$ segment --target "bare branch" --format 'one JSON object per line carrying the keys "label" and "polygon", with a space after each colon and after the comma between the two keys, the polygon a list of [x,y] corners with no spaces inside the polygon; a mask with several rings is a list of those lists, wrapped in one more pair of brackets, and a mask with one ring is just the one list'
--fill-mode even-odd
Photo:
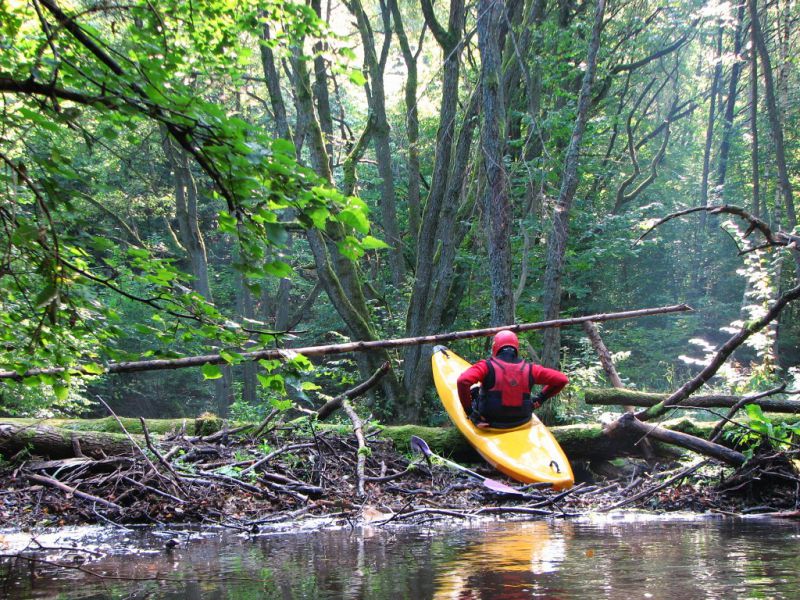
{"label": "bare branch", "polygon": [[[598,322],[691,311],[691,307],[685,304],[612,313],[608,313],[522,324],[514,324],[482,329],[416,337],[368,341],[359,341],[332,345],[295,348],[272,349],[242,353],[243,360],[277,359],[286,359],[299,354],[306,356],[317,356],[419,345],[430,345],[458,340],[492,336],[503,330],[522,332],[581,324],[586,321]],[[173,359],[159,359],[143,361],[113,362],[106,364],[105,373],[136,372],[158,370],[169,370],[201,366],[205,364],[222,364],[228,362],[219,353]],[[0,371],[0,380],[5,379],[20,381],[25,378],[37,375],[51,375],[69,372],[73,375],[95,375],[79,366],[30,369],[21,374],[15,371]]]}

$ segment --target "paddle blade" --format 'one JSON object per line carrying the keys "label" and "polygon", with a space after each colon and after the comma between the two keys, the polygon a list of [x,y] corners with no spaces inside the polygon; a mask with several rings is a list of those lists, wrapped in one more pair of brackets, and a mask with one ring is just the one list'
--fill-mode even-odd
{"label": "paddle blade", "polygon": [[426,456],[431,456],[432,453],[427,443],[421,438],[417,436],[411,436],[410,441],[410,447],[412,451],[416,453],[420,453]]}
{"label": "paddle blade", "polygon": [[484,486],[493,491],[500,493],[519,495],[524,495],[524,492],[523,492],[496,480],[486,478],[483,481]]}

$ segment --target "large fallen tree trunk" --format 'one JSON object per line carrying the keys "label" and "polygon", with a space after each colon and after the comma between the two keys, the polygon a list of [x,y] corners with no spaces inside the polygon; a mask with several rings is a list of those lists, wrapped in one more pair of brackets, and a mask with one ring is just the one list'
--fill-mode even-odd
{"label": "large fallen tree trunk", "polygon": [[[599,389],[586,389],[585,396],[585,403],[591,405],[612,405],[644,407],[652,407],[668,399],[671,394],[666,394],[607,388]],[[731,408],[741,401],[743,397],[728,395],[698,395],[691,397],[687,400],[673,407],[682,409],[703,408]],[[755,397],[744,404],[758,404],[764,411],[780,413],[800,413],[800,401],[775,398],[761,398]],[[666,404],[667,409],[672,407]]]}
{"label": "large fallen tree trunk", "polygon": [[[581,324],[588,321],[597,322],[634,318],[655,315],[691,311],[687,304],[592,315],[565,319],[558,319],[533,323],[507,325],[496,327],[417,337],[370,341],[360,341],[331,345],[293,348],[272,349],[241,353],[241,361],[255,361],[263,359],[286,359],[298,354],[308,357],[385,349],[416,345],[437,344],[458,340],[492,336],[502,330],[511,330],[517,332],[532,331]],[[114,373],[177,369],[201,366],[207,364],[225,364],[228,360],[220,354],[210,354],[172,359],[161,359],[121,362],[110,362],[102,367],[102,373]],[[97,375],[98,365],[94,365],[89,370],[77,365],[73,367],[59,367],[31,369],[22,373],[15,371],[0,371],[0,379],[21,381],[26,378],[41,375],[55,375],[67,372],[74,375]]]}
{"label": "large fallen tree trunk", "polygon": [[126,455],[136,452],[136,448],[124,433],[107,433],[87,431],[77,431],[40,424],[19,424],[4,422],[0,424],[0,454],[8,458],[24,450],[33,455],[44,456],[56,459],[86,455],[95,458]]}
{"label": "large fallen tree trunk", "polygon": [[[0,455],[8,458],[23,449],[34,455],[60,459],[79,456],[78,451],[95,458],[110,456],[129,455],[138,451],[113,420],[106,419],[62,421],[31,423],[25,420],[10,419],[0,423]],[[570,460],[602,460],[631,454],[639,455],[641,450],[635,443],[642,436],[634,434],[627,436],[608,436],[601,424],[581,424],[550,428]],[[392,440],[400,451],[409,451],[409,439],[414,434],[426,440],[433,451],[459,460],[478,462],[481,458],[455,427],[426,427],[414,425],[382,427],[381,436]],[[714,423],[683,418],[662,423],[671,430],[702,437],[708,436],[714,427]],[[178,420],[147,420],[148,429],[161,432],[177,431],[183,428]],[[139,421],[132,420],[124,425],[141,445],[145,443]],[[315,426],[320,432],[329,428],[351,433],[349,426],[319,423]],[[674,456],[674,450],[670,451],[666,446],[654,444],[656,455]],[[201,439],[213,441],[218,433]]]}

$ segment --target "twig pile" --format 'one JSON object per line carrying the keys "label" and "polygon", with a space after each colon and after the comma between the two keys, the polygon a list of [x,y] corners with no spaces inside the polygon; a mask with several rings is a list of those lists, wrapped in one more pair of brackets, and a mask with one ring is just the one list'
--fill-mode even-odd
{"label": "twig pile", "polygon": [[57,460],[29,460],[0,469],[0,526],[62,525],[97,522],[120,525],[136,523],[204,523],[251,531],[263,524],[295,519],[303,515],[385,522],[446,513],[456,516],[510,512],[543,515],[566,513],[556,508],[560,500],[556,493],[537,489],[517,499],[492,494],[477,481],[464,479],[449,470],[411,461],[394,449],[391,441],[371,439],[378,432],[364,430],[360,444],[355,435],[282,426],[254,438],[242,432],[222,431],[206,437],[188,436],[179,431],[155,443],[146,433],[147,447],[132,455],[97,458],[79,457]]}

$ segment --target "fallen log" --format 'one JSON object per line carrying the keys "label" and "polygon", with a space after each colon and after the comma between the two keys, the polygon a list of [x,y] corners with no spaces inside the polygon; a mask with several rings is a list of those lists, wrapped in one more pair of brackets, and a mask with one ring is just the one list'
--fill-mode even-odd
{"label": "fallen log", "polygon": [[[95,431],[100,425],[111,427],[106,419],[75,421],[54,421],[61,426],[53,426],[51,421],[32,424],[26,419],[8,419],[0,422],[0,455],[10,457],[24,448],[33,454],[56,459],[74,458],[73,439],[77,438],[84,453],[95,458],[128,455],[138,452],[124,434]],[[633,444],[642,436],[631,435],[627,440],[624,436],[612,437],[607,435],[600,423],[557,426],[550,429],[570,460],[602,460],[631,454],[639,456],[641,449]],[[415,425],[383,426],[379,437],[392,440],[396,448],[402,452],[410,452],[409,441],[412,434],[425,439],[434,452],[465,462],[478,462],[482,459],[455,427],[427,427]],[[700,421],[684,417],[663,422],[662,426],[671,430],[707,438],[714,428],[715,422]],[[352,435],[351,425],[330,425],[319,422],[314,428],[319,432],[330,430],[347,435]],[[661,443],[656,443],[653,448],[658,456],[674,456],[674,452]],[[165,430],[164,422],[172,424],[173,420],[147,420],[147,426],[154,430]],[[796,417],[774,417],[773,423],[795,422]],[[133,435],[138,444],[145,445],[144,437]]]}
{"label": "fallen log", "polygon": [[[599,322],[689,311],[693,310],[687,304],[592,315],[522,324],[514,324],[488,328],[416,337],[384,340],[360,341],[332,345],[290,348],[271,349],[241,353],[241,361],[255,361],[263,359],[275,359],[284,360],[302,353],[305,357],[368,351],[417,345],[433,345],[458,340],[492,336],[502,330],[511,330],[517,332],[523,332],[581,324],[588,321]],[[227,364],[228,360],[221,353],[170,359],[159,359],[139,361],[110,362],[102,367],[104,373],[123,373],[159,370],[169,370],[201,366],[207,364]],[[0,371],[0,379],[20,381],[26,378],[41,375],[55,375],[67,372],[73,375],[97,375],[98,365],[94,365],[89,369],[76,365],[72,367],[57,367],[30,369],[22,373],[15,371]]]}
{"label": "fallen log", "polygon": [[737,467],[743,464],[746,460],[744,454],[721,445],[707,441],[695,436],[667,429],[660,426],[639,421],[633,413],[626,413],[607,429],[607,433],[612,437],[621,433],[628,439],[632,436],[639,436],[642,440],[648,438],[683,447]]}
{"label": "fallen log", "polygon": [[[587,405],[628,405],[647,408],[654,406],[668,399],[671,394],[654,393],[612,388],[592,388],[586,390],[584,399]],[[743,397],[728,395],[700,395],[693,396],[673,408],[689,409],[700,408],[731,408],[741,401]],[[796,414],[800,412],[800,401],[776,398],[754,398],[750,403],[759,405],[765,412],[786,413]]]}
{"label": "fallen log", "polygon": [[74,440],[79,440],[81,453],[94,458],[103,458],[107,456],[119,456],[132,454],[137,451],[135,446],[124,434],[91,432],[87,431],[81,432],[58,428],[42,424],[18,424],[3,422],[0,426],[0,454],[9,457],[23,450],[28,450],[33,454],[45,456],[53,459],[70,458],[76,455]]}

